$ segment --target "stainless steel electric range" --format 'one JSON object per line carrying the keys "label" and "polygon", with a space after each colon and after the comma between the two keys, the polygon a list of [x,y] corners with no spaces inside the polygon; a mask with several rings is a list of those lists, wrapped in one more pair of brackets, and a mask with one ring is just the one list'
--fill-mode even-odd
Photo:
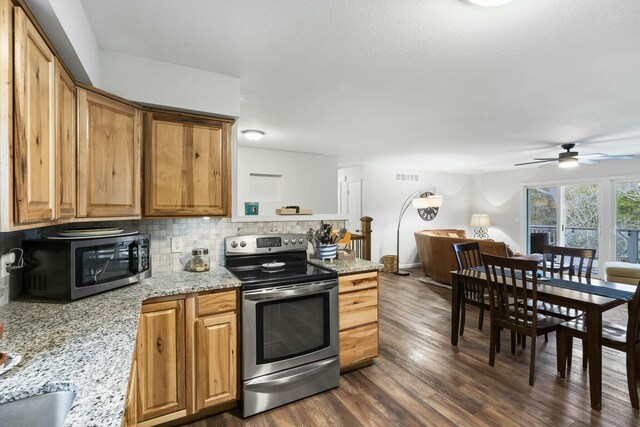
{"label": "stainless steel electric range", "polygon": [[247,417],[264,411],[339,386],[338,331],[338,277],[336,272],[307,263],[307,243],[305,234],[284,234],[280,235],[252,235],[225,238],[225,265],[242,283],[242,370],[243,416]]}

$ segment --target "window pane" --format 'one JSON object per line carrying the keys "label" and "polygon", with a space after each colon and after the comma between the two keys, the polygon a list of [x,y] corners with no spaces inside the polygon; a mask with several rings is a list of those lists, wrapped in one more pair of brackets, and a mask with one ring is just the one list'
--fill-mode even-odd
{"label": "window pane", "polygon": [[620,261],[638,263],[639,255],[640,209],[640,181],[633,181],[629,182],[618,182],[616,185],[616,207],[617,211],[616,220],[616,259]]}
{"label": "window pane", "polygon": [[557,240],[557,211],[558,207],[557,203],[558,189],[555,187],[539,187],[537,188],[529,188],[527,192],[528,200],[528,233],[530,237],[529,247],[530,253],[542,253],[542,245],[549,244],[555,244]]}

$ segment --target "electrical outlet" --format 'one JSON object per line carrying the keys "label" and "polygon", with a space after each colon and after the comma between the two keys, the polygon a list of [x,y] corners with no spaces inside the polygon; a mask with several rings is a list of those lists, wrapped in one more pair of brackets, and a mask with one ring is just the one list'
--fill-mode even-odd
{"label": "electrical outlet", "polygon": [[183,253],[184,251],[184,239],[180,237],[172,237],[170,238],[171,246],[171,253]]}

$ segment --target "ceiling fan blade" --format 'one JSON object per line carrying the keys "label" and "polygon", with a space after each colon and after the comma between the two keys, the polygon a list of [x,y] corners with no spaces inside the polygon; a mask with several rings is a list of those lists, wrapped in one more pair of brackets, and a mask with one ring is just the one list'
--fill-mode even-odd
{"label": "ceiling fan blade", "polygon": [[515,164],[514,166],[519,166],[533,164],[543,163],[554,162],[558,160],[556,159],[551,159],[549,160],[540,160],[529,162]]}
{"label": "ceiling fan blade", "polygon": [[534,158],[534,160],[543,161],[554,161],[559,159],[557,158]]}
{"label": "ceiling fan blade", "polygon": [[603,153],[590,153],[584,155],[578,156],[579,159],[584,158],[597,157],[599,161],[600,160],[611,160],[615,159],[622,160],[629,160],[635,158],[635,156],[633,155],[610,155]]}
{"label": "ceiling fan blade", "polygon": [[582,158],[577,160],[579,161],[578,162],[582,164],[588,164],[590,165],[599,163],[599,158],[598,160],[594,159],[590,159]]}
{"label": "ceiling fan blade", "polygon": [[542,168],[548,167],[552,165],[554,165],[555,162],[549,162],[545,164],[543,164],[539,167]]}

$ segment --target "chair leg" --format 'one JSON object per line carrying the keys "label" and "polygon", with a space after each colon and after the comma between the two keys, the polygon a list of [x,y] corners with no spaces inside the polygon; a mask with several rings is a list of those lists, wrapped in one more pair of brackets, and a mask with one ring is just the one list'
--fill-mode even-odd
{"label": "chair leg", "polygon": [[501,351],[501,338],[500,340],[502,328],[496,328],[495,335],[496,333],[496,353],[500,353]]}
{"label": "chair leg", "polygon": [[570,335],[566,335],[566,350],[567,348],[566,356],[567,366],[570,368],[572,365],[573,342],[573,337]]}
{"label": "chair leg", "polygon": [[545,333],[544,335],[545,339],[545,343],[549,342],[548,341],[548,333]]}
{"label": "chair leg", "polygon": [[536,340],[537,342],[535,335],[531,337],[531,350],[530,370],[529,385],[532,386],[534,385],[535,377],[535,362],[536,344]]}
{"label": "chair leg", "polygon": [[587,346],[586,341],[583,339],[581,340],[582,344],[582,367],[584,371],[586,371],[588,366],[588,357]]}
{"label": "chair leg", "polygon": [[556,335],[557,359],[557,369],[560,375],[560,379],[565,379],[566,375],[567,357],[567,347],[568,337],[563,333],[559,330]]}
{"label": "chair leg", "polygon": [[461,306],[461,314],[459,330],[459,335],[463,337],[465,327],[466,313],[466,304],[463,295]]}
{"label": "chair leg", "polygon": [[496,335],[495,330],[497,330],[497,328],[492,324],[490,327],[490,347],[489,364],[490,366],[494,366],[495,359],[496,345],[495,341]]}
{"label": "chair leg", "polygon": [[513,331],[511,331],[511,353],[514,354],[515,354],[516,350],[516,333]]}
{"label": "chair leg", "polygon": [[527,336],[526,335],[522,335],[521,338],[522,339],[521,346],[523,350],[526,349],[526,340]]}
{"label": "chair leg", "polygon": [[636,358],[635,351],[627,352],[626,358],[627,364],[627,379],[631,403],[633,408],[637,410],[640,409],[637,386],[636,377],[637,373],[636,372],[637,367],[635,361]]}
{"label": "chair leg", "polygon": [[478,323],[478,329],[481,330],[483,329],[484,315],[485,310],[484,308],[480,308],[479,318]]}

